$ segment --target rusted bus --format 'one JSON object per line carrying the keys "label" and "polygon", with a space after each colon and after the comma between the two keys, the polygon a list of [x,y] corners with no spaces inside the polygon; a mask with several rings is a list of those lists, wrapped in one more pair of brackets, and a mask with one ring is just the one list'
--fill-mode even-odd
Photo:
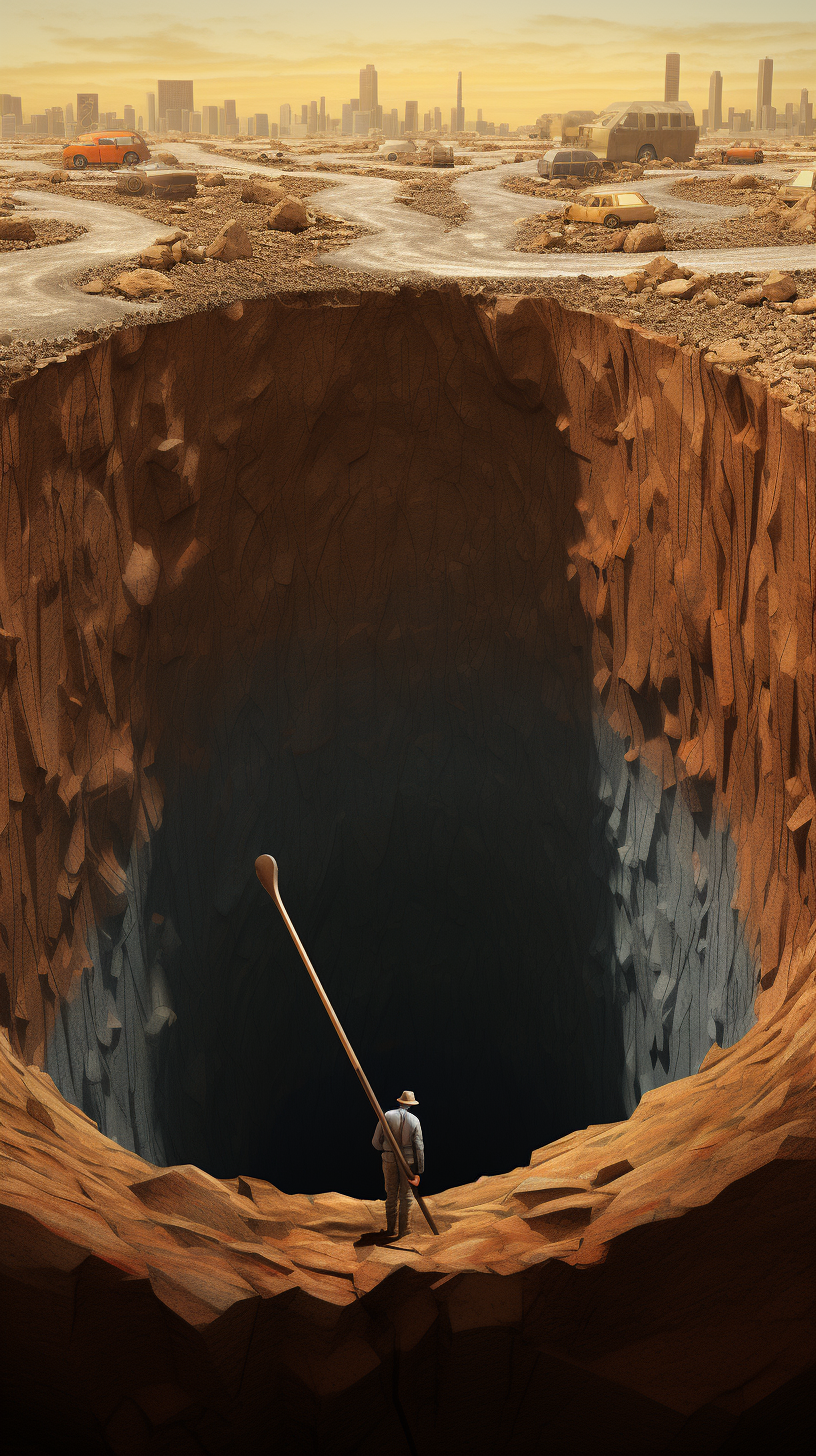
{"label": "rusted bus", "polygon": [[676,161],[686,161],[693,157],[700,132],[692,108],[685,102],[631,101],[627,103],[616,103],[606,108],[598,119],[580,126],[577,145],[589,148],[598,156],[613,162],[645,162],[666,157]]}

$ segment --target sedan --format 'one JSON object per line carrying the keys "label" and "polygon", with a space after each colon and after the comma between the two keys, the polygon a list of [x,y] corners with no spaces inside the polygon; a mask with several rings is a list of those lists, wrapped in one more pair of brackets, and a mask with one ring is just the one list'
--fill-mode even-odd
{"label": "sedan", "polygon": [[137,166],[131,167],[119,174],[116,183],[117,190],[132,195],[138,195],[162,197],[188,197],[197,195],[197,176],[194,170],[177,166],[173,167],[161,162],[149,162]]}
{"label": "sedan", "polygon": [[601,224],[610,229],[615,229],[622,225],[654,221],[657,215],[656,210],[638,191],[585,194],[581,201],[570,206],[566,212],[566,218],[571,221]]}
{"label": "sedan", "polygon": [[604,162],[591,151],[584,148],[575,150],[557,149],[549,150],[539,159],[537,169],[540,176],[555,180],[559,177],[581,177],[591,182],[600,178],[604,170]]}

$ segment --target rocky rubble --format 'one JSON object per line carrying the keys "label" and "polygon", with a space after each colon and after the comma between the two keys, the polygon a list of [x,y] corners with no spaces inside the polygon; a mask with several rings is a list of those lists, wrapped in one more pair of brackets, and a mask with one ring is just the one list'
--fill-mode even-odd
{"label": "rocky rubble", "polygon": [[395,200],[415,210],[435,217],[442,221],[446,232],[459,225],[466,219],[470,211],[469,205],[458,194],[449,177],[432,174],[428,176],[406,180],[395,196]]}

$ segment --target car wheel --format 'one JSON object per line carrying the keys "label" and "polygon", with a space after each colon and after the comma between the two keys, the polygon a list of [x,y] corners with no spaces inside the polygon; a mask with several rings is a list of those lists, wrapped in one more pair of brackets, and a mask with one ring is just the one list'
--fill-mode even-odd
{"label": "car wheel", "polygon": [[124,164],[129,166],[138,164],[139,158],[137,152],[130,151],[125,153],[123,159]]}
{"label": "car wheel", "polygon": [[86,168],[88,164],[85,156],[79,154],[74,157],[73,162],[73,168],[81,170]]}
{"label": "car wheel", "polygon": [[602,174],[602,165],[598,162],[587,164],[585,171],[585,176],[588,181],[595,182]]}
{"label": "car wheel", "polygon": [[142,193],[145,188],[145,180],[137,174],[131,174],[123,178],[122,184],[125,191],[132,195],[137,195]]}
{"label": "car wheel", "polygon": [[610,229],[617,229],[620,225],[620,218],[614,214],[608,214],[604,219],[604,226]]}
{"label": "car wheel", "polygon": [[387,155],[386,160],[390,162],[397,162],[397,153],[391,153]]}
{"label": "car wheel", "polygon": [[639,149],[637,156],[637,161],[642,164],[657,159],[657,153],[655,147],[649,143]]}

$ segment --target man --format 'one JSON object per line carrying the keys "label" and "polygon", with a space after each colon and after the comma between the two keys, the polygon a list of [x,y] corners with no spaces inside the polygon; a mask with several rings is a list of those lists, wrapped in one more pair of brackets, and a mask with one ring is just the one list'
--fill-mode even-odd
{"label": "man", "polygon": [[409,1230],[411,1210],[414,1201],[411,1189],[419,1184],[419,1176],[424,1170],[424,1144],[419,1119],[407,1109],[419,1105],[412,1091],[405,1091],[398,1099],[399,1106],[384,1115],[408,1166],[414,1169],[414,1176],[409,1180],[398,1165],[390,1144],[386,1138],[382,1125],[379,1121],[372,1141],[374,1149],[381,1150],[386,1194],[387,1237],[396,1237],[397,1203],[399,1199],[399,1238],[405,1236]]}

